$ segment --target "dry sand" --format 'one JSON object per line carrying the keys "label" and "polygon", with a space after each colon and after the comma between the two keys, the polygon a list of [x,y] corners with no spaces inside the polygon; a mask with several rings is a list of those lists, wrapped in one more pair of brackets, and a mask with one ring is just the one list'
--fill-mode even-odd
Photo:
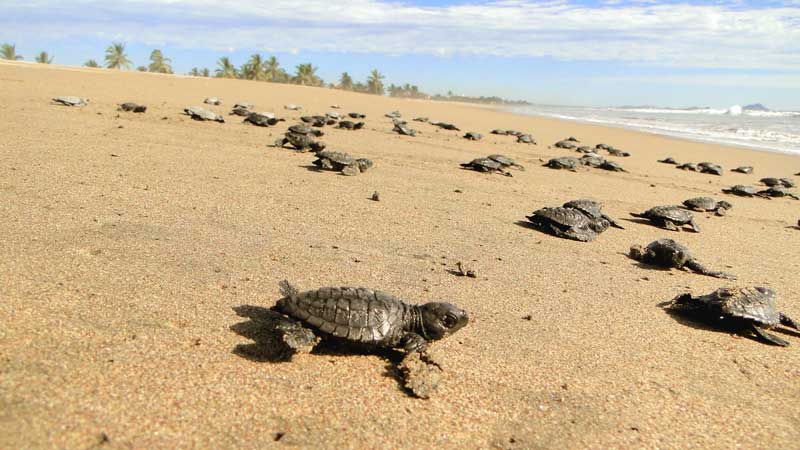
{"label": "dry sand", "polygon": [[[791,227],[800,217],[800,201],[728,198],[736,207],[724,218],[698,213],[702,233],[676,233],[625,220],[625,231],[611,229],[590,244],[555,238],[516,224],[535,209],[585,196],[603,200],[608,215],[624,220],[630,212],[699,195],[720,196],[721,187],[800,172],[799,157],[696,143],[621,130],[514,115],[466,105],[394,99],[322,89],[252,82],[14,64],[0,64],[0,449],[163,448],[266,448],[279,445],[327,448],[796,448],[800,439],[800,337],[789,335],[792,346],[780,349],[728,333],[685,325],[656,306],[687,289],[700,295],[730,282],[688,273],[641,268],[623,254],[633,244],[670,236],[688,245],[707,266],[739,275],[736,285],[768,285],[778,292],[781,310],[800,318],[800,231]],[[272,306],[283,278],[309,290],[325,285],[354,285],[386,290],[414,303],[443,298],[468,310],[473,321],[452,338],[434,344],[446,365],[441,384],[430,401],[406,396],[388,361],[376,355],[301,355],[286,363],[263,362],[234,350],[254,342],[231,328],[254,331],[233,308]],[[292,121],[270,128],[253,127],[232,116],[226,124],[196,122],[181,114],[182,107],[201,104],[206,96],[219,96],[226,104],[211,108],[226,115],[234,102],[246,101],[287,118],[328,111],[331,104],[368,114],[362,131],[324,129],[327,146],[374,159],[376,167],[357,178],[308,170],[313,155],[268,147]],[[547,146],[571,134],[589,144],[608,143],[633,153],[631,158],[616,158],[630,173],[554,171],[540,166],[543,159],[575,153]],[[394,134],[384,113],[397,109],[407,118],[427,116],[486,134],[478,143],[461,139],[461,134],[411,122],[422,134],[415,138]],[[495,152],[507,153],[529,168],[511,178],[458,169],[458,163]],[[685,172],[655,161],[667,155],[682,161],[716,161],[727,167],[754,165],[753,176],[727,172],[721,177]],[[514,138],[487,134],[493,127],[532,131],[540,145],[516,144]],[[90,106],[75,109],[50,104],[48,99],[61,94],[90,97]],[[133,100],[150,106],[145,115],[116,112],[116,103]],[[468,262],[479,278],[459,278],[447,272],[459,261]],[[288,102],[305,106],[301,113],[282,110]],[[381,193],[380,203],[368,200],[374,190]]]}

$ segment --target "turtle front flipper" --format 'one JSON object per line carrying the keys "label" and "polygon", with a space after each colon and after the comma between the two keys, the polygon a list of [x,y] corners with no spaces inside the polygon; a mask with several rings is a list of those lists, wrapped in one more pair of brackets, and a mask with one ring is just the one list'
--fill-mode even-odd
{"label": "turtle front flipper", "polygon": [[673,231],[681,231],[680,228],[675,225],[672,221],[668,220],[664,220],[663,223],[663,227],[668,230]]}
{"label": "turtle front flipper", "polygon": [[413,352],[417,352],[421,353],[425,351],[428,345],[428,341],[424,339],[421,335],[412,332],[408,332],[401,338],[400,344],[406,352],[410,353]]}
{"label": "turtle front flipper", "polygon": [[693,259],[686,262],[684,266],[695,272],[700,274],[717,278],[736,280],[737,276],[723,272],[717,271],[713,271],[708,269],[698,262]]}
{"label": "turtle front flipper", "polygon": [[610,226],[620,229],[624,229],[623,230],[625,229],[615,221],[612,218],[605,214],[601,214],[603,215],[601,217],[609,222]]}
{"label": "turtle front flipper", "polygon": [[780,323],[785,326],[800,331],[800,324],[789,317],[782,313],[780,313]]}
{"label": "turtle front flipper", "polygon": [[752,325],[752,330],[755,334],[758,337],[767,343],[774,345],[780,346],[784,347],[789,345],[789,342],[782,339],[768,332],[762,328],[755,324]]}
{"label": "turtle front flipper", "polygon": [[715,210],[715,214],[718,216],[724,216],[727,214],[727,210],[726,208],[718,207]]}
{"label": "turtle front flipper", "polygon": [[689,225],[694,232],[700,232],[700,229],[698,225],[695,221],[694,219],[693,219],[689,221]]}

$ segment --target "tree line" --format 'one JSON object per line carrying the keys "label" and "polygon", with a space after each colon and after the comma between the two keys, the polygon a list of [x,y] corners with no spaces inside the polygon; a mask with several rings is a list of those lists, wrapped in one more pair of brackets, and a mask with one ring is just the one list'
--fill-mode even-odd
{"label": "tree line", "polygon": [[[253,54],[245,63],[238,67],[227,57],[219,58],[213,76],[219,78],[231,78],[332,88],[379,95],[388,95],[393,97],[504,104],[526,104],[528,102],[508,101],[498,97],[472,97],[453,95],[452,91],[445,95],[430,95],[420,91],[417,86],[408,84],[400,85],[391,84],[387,90],[382,82],[386,77],[376,69],[371,71],[365,82],[355,81],[348,72],[342,73],[337,83],[326,83],[317,74],[317,68],[310,63],[296,65],[293,75],[286,71],[274,56],[265,59],[259,54]],[[105,50],[104,67],[110,69],[132,69],[133,65],[126,52],[124,43],[114,42]],[[173,73],[171,59],[164,56],[161,50],[156,49],[151,52],[148,65],[135,67],[138,71],[169,74]],[[0,58],[8,60],[22,60],[23,56],[16,53],[16,45],[4,43],[0,48]],[[207,68],[193,67],[187,75],[201,77],[211,77],[213,73]],[[39,63],[50,64],[55,58],[43,50],[34,59]],[[84,67],[101,68],[100,64],[95,59],[90,59],[84,63]]]}

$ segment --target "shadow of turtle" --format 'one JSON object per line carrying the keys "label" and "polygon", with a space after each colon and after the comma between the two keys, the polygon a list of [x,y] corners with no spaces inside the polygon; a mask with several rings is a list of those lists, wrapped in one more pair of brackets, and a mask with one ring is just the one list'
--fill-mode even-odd
{"label": "shadow of turtle", "polygon": [[[669,272],[674,268],[647,263],[639,260],[630,255],[630,253],[620,252],[618,253],[626,257],[633,262],[633,265],[643,269],[651,270],[655,270],[663,272]],[[670,302],[666,302],[667,304]]]}
{"label": "shadow of turtle", "polygon": [[241,305],[233,308],[237,315],[248,320],[231,325],[230,330],[255,342],[244,344],[237,344],[232,351],[236,355],[255,362],[281,363],[290,361],[296,353],[310,353],[318,355],[334,356],[375,355],[386,362],[384,376],[395,379],[398,389],[408,393],[405,387],[403,375],[398,367],[405,354],[397,350],[353,343],[329,337],[322,339],[315,332],[296,321],[272,309],[251,305]]}

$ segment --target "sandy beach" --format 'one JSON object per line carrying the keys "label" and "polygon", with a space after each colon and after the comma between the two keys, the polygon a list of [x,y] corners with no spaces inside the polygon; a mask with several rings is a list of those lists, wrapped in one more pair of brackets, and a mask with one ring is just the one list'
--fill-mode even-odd
{"label": "sandy beach", "polygon": [[[799,200],[726,197],[720,189],[736,184],[756,185],[763,176],[787,177],[800,171],[800,157],[704,144],[629,131],[512,114],[464,104],[399,99],[293,85],[2,62],[0,74],[0,448],[9,449],[249,449],[285,446],[312,448],[749,448],[796,448],[800,439],[800,333],[780,333],[792,346],[782,348],[678,320],[657,305],[687,291],[702,295],[722,286],[769,286],[778,293],[778,307],[800,319]],[[432,345],[444,363],[444,379],[432,399],[414,399],[403,390],[390,361],[378,355],[301,354],[282,364],[258,360],[241,350],[255,345],[248,311],[271,307],[280,296],[277,283],[286,278],[305,290],[326,286],[362,286],[389,292],[414,304],[443,299],[469,311],[471,323],[453,336]],[[327,147],[372,159],[376,167],[356,177],[309,169],[314,155],[270,146],[300,115],[325,113],[334,104],[366,115],[364,130],[324,129]],[[626,230],[609,229],[591,244],[557,238],[519,224],[534,210],[582,197],[598,199]],[[705,265],[737,274],[735,283],[681,271],[644,268],[625,255],[631,244],[646,244],[664,236],[686,244]],[[702,232],[672,232],[632,220],[629,214],[703,195],[729,200],[735,207],[724,217],[695,213]],[[541,167],[551,157],[581,155],[549,145],[573,135],[589,146],[604,142],[633,154],[616,159],[629,173],[584,169],[576,173]],[[508,177],[459,169],[459,163],[492,153],[506,153],[528,169]],[[268,129],[249,125],[228,113],[235,102],[248,102],[288,120]],[[211,96],[222,98],[223,105],[209,108],[226,116],[226,124],[193,121],[181,111]],[[723,177],[683,171],[655,161],[670,155],[681,162],[715,161],[726,168]],[[384,114],[398,109],[420,135],[400,137]],[[489,135],[493,128],[517,129],[534,135],[539,145],[517,144],[514,137]],[[75,108],[53,105],[49,99],[61,95],[89,97],[89,106]],[[448,131],[410,120],[419,116],[455,123],[463,132]],[[149,106],[145,115],[117,112],[117,104],[128,100]],[[476,271],[477,278],[458,277],[448,272],[460,260]],[[463,140],[464,130],[484,133],[480,142]],[[742,164],[756,168],[749,176],[728,171]],[[304,106],[302,112],[282,109],[289,102]]]}

